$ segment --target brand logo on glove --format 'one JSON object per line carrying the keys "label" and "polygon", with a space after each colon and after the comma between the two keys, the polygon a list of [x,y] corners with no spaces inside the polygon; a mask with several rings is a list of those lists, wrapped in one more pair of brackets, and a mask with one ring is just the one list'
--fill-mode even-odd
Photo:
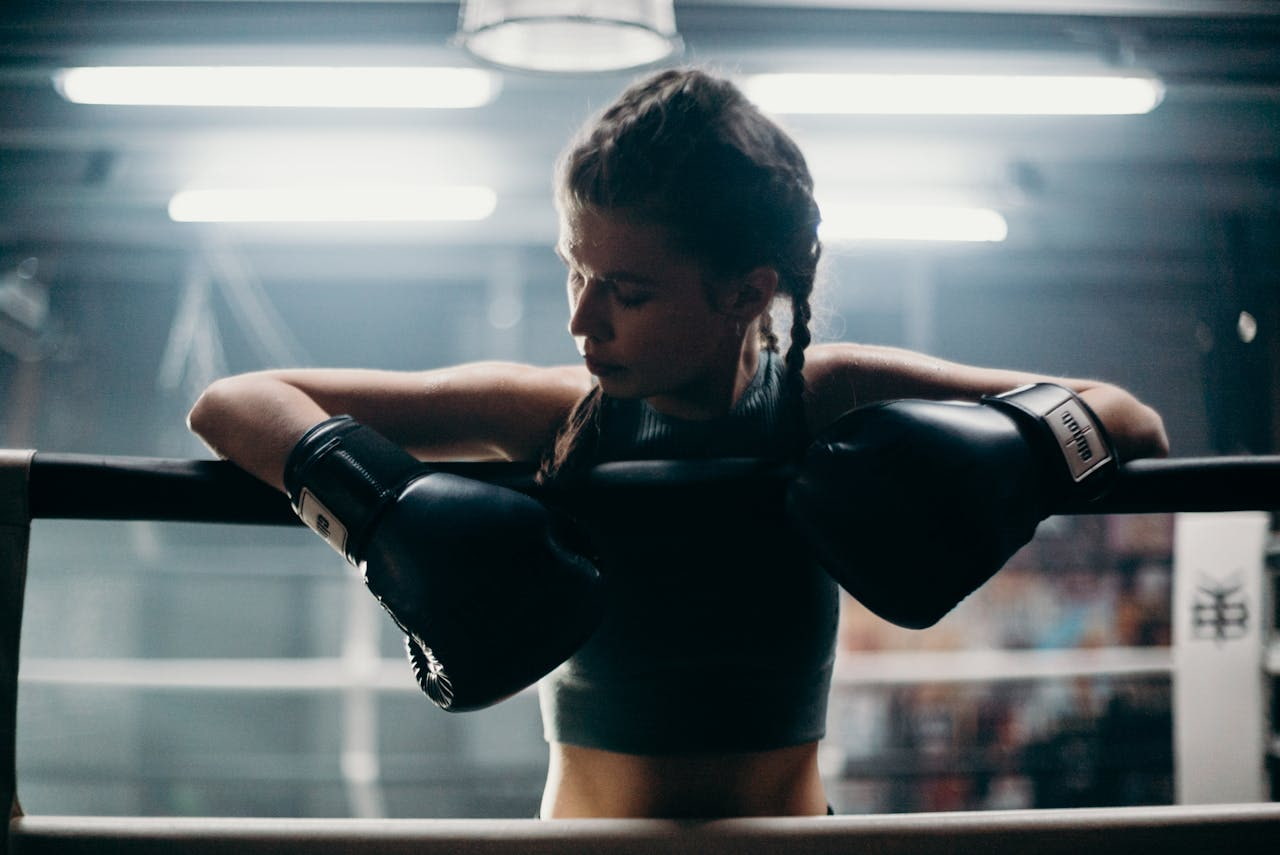
{"label": "brand logo on glove", "polygon": [[1110,456],[1100,455],[1102,448],[1095,434],[1096,428],[1086,412],[1071,406],[1073,402],[1068,401],[1049,414],[1046,420],[1061,445],[1073,480],[1078,483],[1084,480],[1093,470],[1109,461]]}
{"label": "brand logo on glove", "polygon": [[1063,424],[1074,439],[1073,443],[1077,453],[1082,461],[1091,461],[1094,455],[1086,434],[1089,429],[1082,427],[1070,411],[1064,411],[1062,415]]}
{"label": "brand logo on glove", "polygon": [[310,490],[304,489],[300,497],[297,511],[299,516],[306,525],[322,537],[328,544],[345,557],[345,550],[347,538],[347,530],[328,508],[321,503]]}

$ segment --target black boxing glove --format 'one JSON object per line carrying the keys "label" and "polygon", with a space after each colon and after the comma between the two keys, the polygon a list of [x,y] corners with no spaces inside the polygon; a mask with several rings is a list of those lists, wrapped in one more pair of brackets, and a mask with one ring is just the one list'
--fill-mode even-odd
{"label": "black boxing glove", "polygon": [[1061,506],[1099,496],[1108,488],[1119,464],[1099,419],[1073,392],[1055,384],[1038,383],[973,403],[908,400],[878,403],[851,410],[826,429],[810,447],[786,493],[787,513],[818,561],[852,595],[875,614],[909,629],[930,627],[989,578],[1034,535],[1038,523]]}
{"label": "black boxing glove", "polygon": [[542,503],[518,491],[431,469],[373,430],[346,416],[335,416],[311,428],[291,450],[284,473],[285,489],[298,516],[363,573],[366,585],[407,636],[410,658],[420,686],[443,710],[462,711],[487,707],[530,685],[568,658],[592,634],[601,612],[601,579],[591,562],[562,545],[556,531],[560,523]]}

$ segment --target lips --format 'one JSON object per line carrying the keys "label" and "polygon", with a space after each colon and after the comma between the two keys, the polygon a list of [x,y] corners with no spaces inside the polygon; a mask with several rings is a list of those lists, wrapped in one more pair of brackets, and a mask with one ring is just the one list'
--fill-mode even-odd
{"label": "lips", "polygon": [[615,373],[622,370],[623,366],[600,361],[590,356],[584,356],[585,365],[590,374],[597,376],[603,376]]}

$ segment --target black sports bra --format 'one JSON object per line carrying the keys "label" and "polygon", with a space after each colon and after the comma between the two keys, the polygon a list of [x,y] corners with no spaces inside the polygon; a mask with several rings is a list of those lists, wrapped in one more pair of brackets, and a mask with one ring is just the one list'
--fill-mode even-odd
{"label": "black sports bra", "polygon": [[[605,507],[583,508],[580,515],[599,550],[600,567],[608,582],[608,608],[601,626],[586,645],[538,684],[546,739],[626,753],[648,754],[774,749],[823,737],[838,614],[838,588],[828,575],[806,557],[786,525],[781,494],[707,486],[652,494],[633,489],[612,497]],[[726,457],[788,457],[805,443],[802,414],[788,411],[783,390],[784,367],[776,353],[762,352],[757,375],[729,415],[709,421],[686,421],[661,415],[642,400],[603,398],[597,462],[632,459],[676,459]]]}

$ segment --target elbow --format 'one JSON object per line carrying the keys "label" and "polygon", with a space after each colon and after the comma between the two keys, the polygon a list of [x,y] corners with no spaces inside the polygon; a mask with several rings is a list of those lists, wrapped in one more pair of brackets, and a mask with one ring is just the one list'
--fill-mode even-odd
{"label": "elbow", "polygon": [[1094,411],[1105,427],[1114,449],[1121,461],[1143,458],[1169,456],[1170,445],[1162,417],[1156,410],[1140,401],[1130,392],[1110,384],[1098,382],[1080,391],[1081,397]]}
{"label": "elbow", "polygon": [[212,418],[211,412],[216,408],[211,399],[212,386],[204,390],[187,413],[186,422],[187,428],[197,435],[202,437]]}
{"label": "elbow", "polygon": [[201,439],[210,449],[219,454],[219,436],[228,427],[233,416],[233,406],[236,396],[232,388],[235,378],[223,378],[215,381],[203,391],[192,406],[187,415],[186,422],[189,430]]}
{"label": "elbow", "polygon": [[1122,427],[1122,441],[1118,450],[1122,460],[1141,458],[1166,458],[1170,452],[1170,445],[1163,419],[1158,411],[1127,393],[1123,393],[1126,399],[1125,416],[1121,421]]}
{"label": "elbow", "polygon": [[1112,394],[1114,403],[1110,418],[1104,417],[1103,422],[1112,425],[1112,439],[1121,460],[1168,457],[1170,450],[1170,445],[1163,419],[1157,410],[1139,400],[1131,394],[1115,388]]}
{"label": "elbow", "polygon": [[1166,458],[1170,452],[1170,444],[1163,420],[1157,411],[1143,404],[1145,426],[1145,453],[1139,456]]}

